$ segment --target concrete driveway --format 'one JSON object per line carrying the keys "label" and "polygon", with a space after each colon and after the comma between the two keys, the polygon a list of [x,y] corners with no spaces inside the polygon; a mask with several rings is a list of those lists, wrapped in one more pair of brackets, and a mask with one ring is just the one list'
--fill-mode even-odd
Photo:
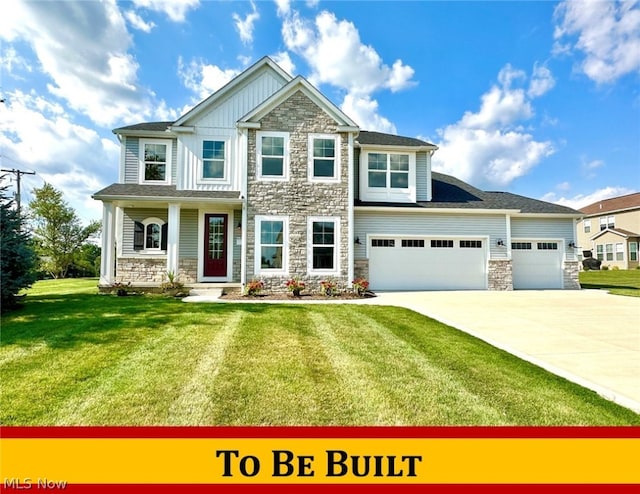
{"label": "concrete driveway", "polygon": [[640,413],[640,298],[611,295],[601,290],[502,291],[380,292],[376,298],[367,299],[368,303],[406,307],[455,327],[558,375],[597,392],[604,397]]}

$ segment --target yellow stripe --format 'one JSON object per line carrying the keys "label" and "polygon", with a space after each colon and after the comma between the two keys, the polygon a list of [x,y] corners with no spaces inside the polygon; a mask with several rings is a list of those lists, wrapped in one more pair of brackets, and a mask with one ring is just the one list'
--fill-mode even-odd
{"label": "yellow stripe", "polygon": [[[45,479],[78,483],[640,483],[640,471],[637,462],[640,457],[640,439],[622,438],[429,438],[337,439],[325,438],[291,439],[139,438],[90,439],[76,438],[10,438],[1,440],[1,479]],[[225,476],[225,456],[228,460],[229,476]]]}

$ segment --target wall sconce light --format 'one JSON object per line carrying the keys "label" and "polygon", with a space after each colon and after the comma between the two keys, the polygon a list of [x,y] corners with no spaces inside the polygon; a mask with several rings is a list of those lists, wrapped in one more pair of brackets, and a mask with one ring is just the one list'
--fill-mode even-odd
{"label": "wall sconce light", "polygon": [[571,241],[570,243],[569,241],[568,247],[572,248],[576,248],[577,247],[575,243],[576,242]]}
{"label": "wall sconce light", "polygon": [[354,243],[358,245],[362,245],[361,244],[359,237],[356,237]]}
{"label": "wall sconce light", "polygon": [[242,224],[241,220],[239,220],[236,226],[237,229],[241,229],[242,228]]}
{"label": "wall sconce light", "polygon": [[498,239],[496,243],[498,247],[499,246],[505,246],[505,244],[503,240],[502,239]]}

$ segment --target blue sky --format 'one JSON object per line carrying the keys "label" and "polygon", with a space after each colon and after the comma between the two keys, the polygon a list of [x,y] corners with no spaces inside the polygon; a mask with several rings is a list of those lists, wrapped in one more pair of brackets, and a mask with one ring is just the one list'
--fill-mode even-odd
{"label": "blue sky", "polygon": [[486,190],[504,190],[578,208],[604,198],[640,191],[640,3],[636,0],[622,2],[574,0],[566,2],[450,1],[234,1],[164,0],[39,2],[11,0],[11,9],[5,9],[0,20],[1,60],[0,150],[2,167],[36,171],[36,176],[23,176],[23,203],[29,202],[31,189],[47,181],[63,191],[67,200],[85,220],[101,218],[101,204],[91,199],[91,194],[118,180],[119,145],[111,129],[143,121],[173,120],[266,54],[293,75],[303,75],[366,130],[375,130],[426,139],[440,146],[433,159],[434,169],[453,175]]}

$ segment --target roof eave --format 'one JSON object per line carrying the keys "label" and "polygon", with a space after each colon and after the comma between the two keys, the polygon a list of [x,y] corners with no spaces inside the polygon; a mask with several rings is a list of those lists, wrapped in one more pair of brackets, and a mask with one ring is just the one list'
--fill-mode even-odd
{"label": "roof eave", "polygon": [[418,152],[419,151],[435,151],[439,148],[435,145],[415,145],[417,146],[409,145],[395,145],[373,144],[365,144],[355,143],[355,147],[363,149],[382,150],[400,150],[404,151],[409,150]]}
{"label": "roof eave", "polygon": [[358,211],[391,212],[429,213],[454,214],[516,214],[521,211],[517,209],[501,209],[479,208],[429,208],[416,205],[414,206],[405,207],[397,206],[355,206],[353,210]]}

